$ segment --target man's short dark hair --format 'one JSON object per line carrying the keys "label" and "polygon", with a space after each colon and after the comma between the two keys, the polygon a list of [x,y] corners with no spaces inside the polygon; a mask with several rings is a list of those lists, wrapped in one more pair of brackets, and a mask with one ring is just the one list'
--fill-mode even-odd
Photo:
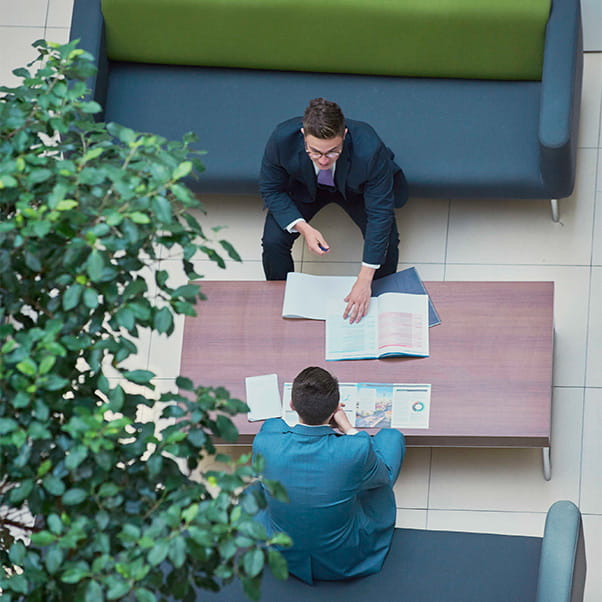
{"label": "man's short dark hair", "polygon": [[291,397],[293,406],[304,423],[311,425],[323,424],[338,407],[340,397],[337,379],[327,371],[319,367],[308,367],[301,371],[293,381]]}
{"label": "man's short dark hair", "polygon": [[320,139],[331,139],[339,136],[343,136],[345,132],[345,119],[342,111],[337,104],[320,97],[310,101],[308,106],[305,110],[303,120],[303,127],[305,135],[311,135]]}

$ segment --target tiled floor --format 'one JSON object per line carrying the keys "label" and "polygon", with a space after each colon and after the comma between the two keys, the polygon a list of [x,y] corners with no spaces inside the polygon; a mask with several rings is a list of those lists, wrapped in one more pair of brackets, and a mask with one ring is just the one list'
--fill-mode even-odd
{"label": "tiled floor", "polygon": [[[547,202],[427,200],[415,199],[397,214],[401,237],[400,253],[403,265],[415,265],[425,280],[553,280],[556,285],[556,341],[553,407],[552,481],[543,480],[540,454],[533,450],[411,449],[396,487],[399,525],[433,528],[541,535],[546,508],[556,499],[571,499],[579,505],[584,515],[589,570],[586,601],[602,601],[602,553],[602,163],[601,153],[602,53],[586,54],[577,187],[573,196],[561,202],[561,224],[552,223]],[[56,42],[67,41],[72,0],[0,0],[0,84],[11,85],[17,83],[10,70],[27,62],[35,55],[29,44],[42,36]],[[198,261],[198,272],[209,278],[262,280],[259,239],[263,217],[259,197],[204,198],[208,214],[203,219],[207,225],[227,224],[223,236],[236,245],[245,262],[221,271],[208,262]],[[324,262],[308,256],[300,245],[295,248],[298,269],[317,274],[354,274],[360,259],[361,238],[347,222],[338,230],[338,209],[333,206],[317,217],[317,224],[327,235],[333,250]],[[181,320],[177,335],[168,341],[163,337],[142,336],[139,362],[159,373],[163,386],[170,386],[178,372],[182,331]],[[164,267],[169,267],[170,258],[165,258]]]}

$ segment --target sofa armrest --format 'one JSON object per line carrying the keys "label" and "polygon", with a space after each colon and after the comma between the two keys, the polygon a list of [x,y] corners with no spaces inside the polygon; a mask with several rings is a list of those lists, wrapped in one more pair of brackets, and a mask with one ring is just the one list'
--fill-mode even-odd
{"label": "sofa armrest", "polygon": [[579,602],[583,600],[586,570],[586,564],[582,522],[579,509],[571,501],[558,501],[552,505],[547,515],[541,551],[539,570],[536,602]]}
{"label": "sofa armrest", "polygon": [[574,186],[577,142],[583,67],[583,48],[580,4],[579,0],[553,0],[550,18],[547,25],[542,76],[541,101],[539,132],[541,171],[544,184],[549,191],[550,198],[559,198],[571,195]]}
{"label": "sofa armrest", "polygon": [[[101,10],[101,0],[74,0],[70,34],[70,40],[80,39],[79,47],[94,56],[98,70],[96,74],[87,79],[86,84],[91,91],[90,98],[96,101],[104,108],[107,96],[108,62],[105,39],[104,20]],[[98,113],[96,119],[103,120],[103,113]]]}

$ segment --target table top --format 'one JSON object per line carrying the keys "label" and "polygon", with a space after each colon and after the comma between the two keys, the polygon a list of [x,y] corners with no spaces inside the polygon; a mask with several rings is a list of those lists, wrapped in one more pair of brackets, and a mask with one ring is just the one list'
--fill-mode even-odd
{"label": "table top", "polygon": [[[277,373],[280,388],[284,382],[291,382],[302,369],[311,365],[321,366],[336,375],[340,382],[421,383],[432,384],[430,429],[403,429],[408,445],[421,446],[548,447],[550,442],[553,345],[553,282],[424,282],[441,319],[441,324],[430,328],[430,356],[426,358],[390,358],[375,360],[325,361],[325,322],[312,320],[282,319],[281,314],[285,283],[258,281],[202,281],[201,288],[207,299],[197,303],[197,317],[186,317],[180,373],[205,386],[225,386],[233,397],[245,400],[245,376]],[[239,443],[250,443],[263,422],[248,422],[246,414],[233,418],[240,432]]]}

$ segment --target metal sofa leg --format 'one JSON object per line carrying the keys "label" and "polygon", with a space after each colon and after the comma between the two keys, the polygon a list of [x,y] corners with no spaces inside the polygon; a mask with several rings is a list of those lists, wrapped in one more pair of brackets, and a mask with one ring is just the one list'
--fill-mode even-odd
{"label": "metal sofa leg", "polygon": [[552,218],[553,222],[558,223],[559,221],[559,208],[558,199],[551,199],[551,204]]}

